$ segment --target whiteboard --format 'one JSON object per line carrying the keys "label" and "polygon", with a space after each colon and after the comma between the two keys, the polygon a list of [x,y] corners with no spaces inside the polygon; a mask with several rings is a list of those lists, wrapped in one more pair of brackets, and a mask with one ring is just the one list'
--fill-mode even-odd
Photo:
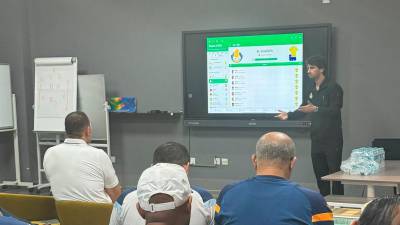
{"label": "whiteboard", "polygon": [[91,122],[92,130],[92,140],[107,140],[107,131],[106,120],[107,122],[105,107],[106,98],[105,89],[105,82],[104,75],[98,74],[100,75],[78,75],[78,110],[86,113],[89,118]]}
{"label": "whiteboard", "polygon": [[10,66],[5,64],[0,64],[0,104],[1,108],[0,113],[0,129],[6,129],[13,128],[13,113],[12,98],[11,85],[10,70]]}
{"label": "whiteboard", "polygon": [[34,60],[35,66],[35,88],[34,111],[34,131],[58,131],[62,132],[65,130],[64,125],[64,120],[67,114],[76,110],[77,106],[77,58],[73,57],[59,57],[57,58],[37,58]]}

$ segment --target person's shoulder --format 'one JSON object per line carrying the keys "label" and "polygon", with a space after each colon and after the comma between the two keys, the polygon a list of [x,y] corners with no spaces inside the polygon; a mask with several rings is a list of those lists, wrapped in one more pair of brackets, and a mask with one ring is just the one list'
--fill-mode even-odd
{"label": "person's shoulder", "polygon": [[63,154],[62,152],[65,152],[61,150],[64,149],[64,144],[62,143],[57,145],[56,145],[49,148],[45,151],[43,160],[44,162],[47,158],[51,158],[56,156],[54,155]]}
{"label": "person's shoulder", "polygon": [[195,190],[192,188],[192,197],[195,198],[199,199],[199,200],[203,201],[201,196],[200,193],[199,193]]}
{"label": "person's shoulder", "polygon": [[334,89],[341,90],[342,92],[342,88],[340,84],[338,83],[333,79],[329,79],[328,82],[328,87],[332,88],[330,89]]}
{"label": "person's shoulder", "polygon": [[86,150],[88,150],[96,152],[100,152],[105,153],[105,151],[99,148],[97,148],[93,146],[88,143],[85,147]]}
{"label": "person's shoulder", "polygon": [[299,186],[298,189],[302,192],[309,202],[311,207],[311,211],[313,219],[313,221],[317,221],[324,222],[322,221],[328,222],[332,221],[333,217],[332,212],[328,206],[326,201],[323,196],[319,193],[310,189],[303,187]]}
{"label": "person's shoulder", "polygon": [[228,192],[226,191],[232,190],[234,189],[243,187],[245,184],[249,183],[251,179],[247,179],[243,180],[237,181],[227,185],[223,188],[221,192],[223,191]]}
{"label": "person's shoulder", "polygon": [[223,204],[224,201],[234,197],[238,195],[235,194],[243,194],[243,192],[246,188],[248,184],[253,182],[254,181],[254,177],[247,179],[238,181],[224,186],[219,195],[214,208],[215,209],[216,217],[217,217],[221,210],[221,207],[224,207]]}
{"label": "person's shoulder", "polygon": [[108,159],[108,160],[110,159],[107,153],[102,149],[97,148],[90,145],[91,144],[86,144],[88,145],[85,148],[85,149],[93,154],[95,154],[99,156],[104,159]]}
{"label": "person's shoulder", "polygon": [[250,178],[248,179],[242,180],[235,182],[232,183],[225,186],[224,187],[221,191],[219,195],[219,199],[231,191],[232,191],[243,188],[255,178]]}
{"label": "person's shoulder", "polygon": [[50,153],[54,151],[59,149],[63,149],[64,147],[64,143],[63,143],[56,145],[48,148],[45,153],[46,155],[46,153]]}
{"label": "person's shoulder", "polygon": [[[310,189],[306,188],[295,182],[290,180],[284,180],[281,182],[284,182],[281,188],[284,188],[292,193],[292,198],[297,200],[302,199],[307,202],[309,201],[309,197],[307,196],[310,194],[312,197],[313,193],[318,194]],[[310,191],[312,193],[309,193]]]}
{"label": "person's shoulder", "polygon": [[131,192],[126,195],[122,201],[122,205],[131,204],[132,204],[132,203],[136,205],[137,201],[138,203],[137,190],[135,190]]}
{"label": "person's shoulder", "polygon": [[109,168],[109,165],[112,165],[111,159],[110,158],[106,152],[102,149],[97,148],[88,144],[83,148],[81,149],[82,153],[81,157],[82,157],[90,161],[92,161],[96,163],[98,167],[105,168]]}
{"label": "person's shoulder", "polygon": [[49,157],[47,156],[51,155],[54,150],[54,148],[55,150],[57,146],[53,146],[49,148],[45,151],[44,156],[44,158]]}
{"label": "person's shoulder", "polygon": [[192,188],[194,192],[195,190],[201,197],[203,201],[204,202],[205,202],[213,198],[213,197],[210,192],[206,189],[198,186],[194,186],[193,184]]}
{"label": "person's shoulder", "polygon": [[315,191],[299,185],[298,184],[297,188],[300,192],[304,194],[304,195],[309,201],[316,202],[325,202],[325,200],[321,194]]}
{"label": "person's shoulder", "polygon": [[340,84],[336,82],[333,84],[333,86],[334,88],[339,90],[342,91],[343,90]]}

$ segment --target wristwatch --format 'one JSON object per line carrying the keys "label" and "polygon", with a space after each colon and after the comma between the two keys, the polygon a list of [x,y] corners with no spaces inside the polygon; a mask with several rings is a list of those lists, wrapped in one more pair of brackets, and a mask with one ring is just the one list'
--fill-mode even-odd
{"label": "wristwatch", "polygon": [[317,105],[314,111],[314,112],[318,112],[319,108]]}

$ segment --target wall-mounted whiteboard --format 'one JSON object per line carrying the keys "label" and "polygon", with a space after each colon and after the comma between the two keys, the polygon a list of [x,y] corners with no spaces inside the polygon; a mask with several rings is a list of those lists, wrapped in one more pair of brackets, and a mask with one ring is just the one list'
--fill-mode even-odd
{"label": "wall-mounted whiteboard", "polygon": [[35,66],[35,90],[34,113],[34,131],[64,131],[64,120],[67,114],[77,110],[77,58],[73,57],[60,57],[58,58],[37,58],[34,60]]}
{"label": "wall-mounted whiteboard", "polygon": [[78,75],[78,110],[86,113],[91,121],[92,131],[92,140],[107,140],[107,127],[106,123],[107,121],[105,107],[106,98],[105,91],[105,82],[104,75]]}
{"label": "wall-mounted whiteboard", "polygon": [[0,64],[0,104],[1,108],[0,113],[0,129],[6,129],[13,128],[13,111],[12,100],[11,83],[10,70],[10,66],[5,64]]}

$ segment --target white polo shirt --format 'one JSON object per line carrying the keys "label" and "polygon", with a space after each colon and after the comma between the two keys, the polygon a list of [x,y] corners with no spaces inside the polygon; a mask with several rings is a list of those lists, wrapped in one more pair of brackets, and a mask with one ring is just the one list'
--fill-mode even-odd
{"label": "white polo shirt", "polygon": [[117,186],[119,182],[111,161],[108,156],[103,150],[95,148],[89,145],[83,139],[66,139],[63,143],[48,149],[44,155],[43,166],[48,179],[50,183],[53,195],[56,200],[70,200],[109,203],[112,202],[104,188],[113,188]]}
{"label": "white polo shirt", "polygon": [[[138,202],[137,191],[135,190],[127,195],[124,199],[122,206],[117,202],[114,203],[114,205],[110,220],[109,225],[145,225],[145,221],[140,215],[136,207],[136,203]],[[192,195],[191,212],[190,225],[208,225],[213,224],[213,214],[214,208],[205,206],[201,197],[197,192],[193,190]]]}

